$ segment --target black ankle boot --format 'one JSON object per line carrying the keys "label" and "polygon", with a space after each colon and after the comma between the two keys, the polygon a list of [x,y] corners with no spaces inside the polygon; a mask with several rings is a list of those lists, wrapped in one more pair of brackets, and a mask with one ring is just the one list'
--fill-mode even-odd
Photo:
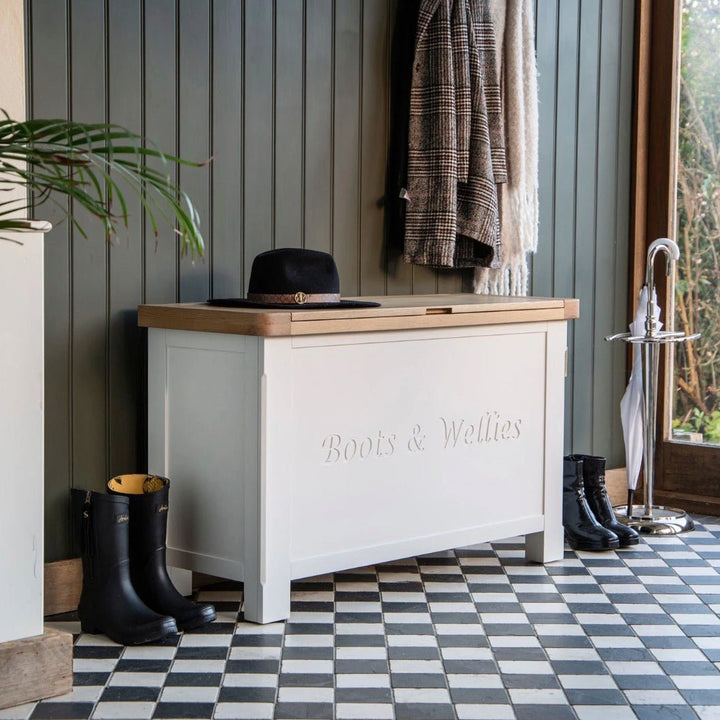
{"label": "black ankle boot", "polygon": [[83,571],[83,587],[78,609],[82,632],[103,633],[118,644],[131,645],[155,641],[177,632],[175,619],[154,612],[139,598],[131,583],[128,553],[128,530],[129,504],[126,498],[110,496],[90,491],[72,489],[71,494],[74,520],[79,534]]}
{"label": "black ankle boot", "polygon": [[581,550],[598,551],[619,548],[619,539],[615,533],[603,527],[594,516],[585,497],[583,479],[583,462],[574,456],[564,458],[563,471],[563,524],[567,541],[572,549]]}
{"label": "black ankle boot", "polygon": [[604,457],[584,455],[577,455],[576,458],[583,460],[583,477],[587,502],[591,510],[601,525],[615,533],[618,537],[621,548],[639,544],[639,535],[635,530],[619,522],[616,518],[607,491],[605,481],[605,467],[606,461]]}
{"label": "black ankle boot", "polygon": [[170,615],[175,619],[180,630],[187,630],[207,624],[217,618],[213,605],[195,603],[183,597],[175,588],[167,573],[166,558],[166,547],[169,480],[162,477],[136,474],[118,476],[108,481],[108,493],[129,499],[130,531],[130,572],[133,585],[141,599],[151,608],[157,612]]}

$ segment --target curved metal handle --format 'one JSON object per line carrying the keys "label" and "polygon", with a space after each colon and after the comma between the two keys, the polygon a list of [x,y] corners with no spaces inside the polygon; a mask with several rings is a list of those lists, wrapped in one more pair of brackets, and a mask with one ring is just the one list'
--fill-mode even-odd
{"label": "curved metal handle", "polygon": [[674,277],[674,268],[675,262],[680,258],[680,251],[678,245],[672,240],[668,238],[659,238],[652,242],[647,252],[646,275],[646,283],[648,295],[646,319],[646,332],[648,336],[654,336],[657,331],[657,322],[654,316],[655,311],[654,304],[655,283],[654,280],[654,264],[657,253],[661,251],[666,255],[666,275]]}

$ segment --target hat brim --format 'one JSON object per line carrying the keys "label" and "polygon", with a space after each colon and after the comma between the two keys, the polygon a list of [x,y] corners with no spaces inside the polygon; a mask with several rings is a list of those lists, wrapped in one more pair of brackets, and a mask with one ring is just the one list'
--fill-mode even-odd
{"label": "hat brim", "polygon": [[317,309],[356,308],[379,307],[381,303],[369,301],[341,300],[335,303],[273,304],[255,302],[240,298],[221,298],[207,300],[206,303],[212,306],[225,307],[241,307],[263,309],[275,309],[294,310]]}

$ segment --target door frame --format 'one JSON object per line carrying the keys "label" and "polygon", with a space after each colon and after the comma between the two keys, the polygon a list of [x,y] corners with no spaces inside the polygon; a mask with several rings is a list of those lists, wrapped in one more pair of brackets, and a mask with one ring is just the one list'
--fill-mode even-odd
{"label": "door frame", "polygon": [[[635,77],[635,106],[633,136],[633,195],[628,320],[632,318],[637,297],[644,281],[647,248],[655,238],[676,236],[677,135],[679,111],[678,82],[680,51],[681,0],[636,0]],[[660,369],[656,469],[654,496],[657,503],[696,512],[720,515],[720,448],[676,441],[669,438],[672,401],[672,382],[669,344],[661,358]],[[660,307],[672,309],[668,302],[668,284],[659,282],[657,287]],[[656,279],[665,276],[656,272]]]}

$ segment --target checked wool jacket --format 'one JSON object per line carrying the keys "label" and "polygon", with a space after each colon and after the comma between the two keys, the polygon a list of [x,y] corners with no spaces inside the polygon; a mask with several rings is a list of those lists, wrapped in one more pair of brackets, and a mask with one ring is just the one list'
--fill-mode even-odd
{"label": "checked wool jacket", "polygon": [[495,266],[499,260],[500,246],[497,183],[506,182],[506,172],[500,92],[496,62],[495,38],[487,0],[421,0],[418,14],[410,92],[404,254],[406,262],[439,267]]}

